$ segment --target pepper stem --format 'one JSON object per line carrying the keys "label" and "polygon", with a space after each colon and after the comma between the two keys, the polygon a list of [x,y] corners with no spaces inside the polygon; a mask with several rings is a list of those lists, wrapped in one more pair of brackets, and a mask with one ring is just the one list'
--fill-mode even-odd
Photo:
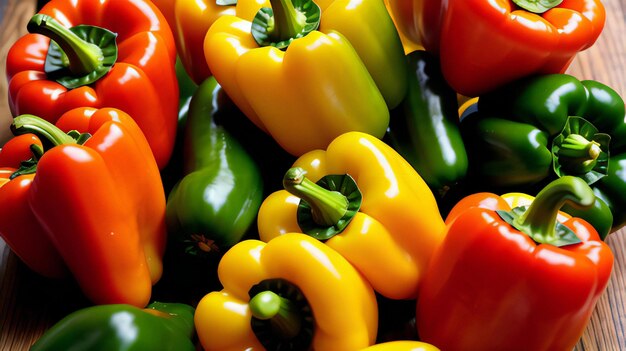
{"label": "pepper stem", "polygon": [[302,318],[298,312],[298,308],[288,299],[282,297],[272,291],[268,290],[259,293],[252,297],[249,302],[249,306],[253,317],[262,320],[270,320],[273,329],[283,338],[288,339],[295,337],[300,333],[302,325]]}
{"label": "pepper stem", "polygon": [[83,40],[77,35],[62,25],[56,20],[48,15],[40,14],[35,14],[28,23],[27,28],[30,33],[35,33],[44,35],[55,41],[61,48],[64,53],[67,57],[69,70],[76,75],[86,75],[101,68],[103,65],[104,56],[101,48],[94,44],[89,43]]}
{"label": "pepper stem", "polygon": [[559,161],[562,167],[572,174],[580,174],[588,172],[594,168],[598,158],[602,152],[600,144],[596,141],[590,141],[578,134],[570,134],[563,140],[558,153]]}
{"label": "pepper stem", "polygon": [[324,226],[334,226],[342,219],[348,210],[349,202],[346,196],[337,191],[330,191],[314,183],[305,176],[306,171],[299,167],[295,167],[288,170],[283,179],[283,187],[290,193],[300,198],[310,206],[313,220],[316,224]]}
{"label": "pepper stem", "polygon": [[516,5],[530,12],[541,14],[559,5],[564,0],[512,0]]}
{"label": "pepper stem", "polygon": [[39,117],[28,114],[24,114],[14,118],[11,127],[12,131],[16,135],[31,133],[35,134],[41,138],[47,140],[55,146],[66,144],[75,144],[78,142],[73,137],[67,134],[53,124]]}
{"label": "pepper stem", "polygon": [[282,50],[287,48],[293,40],[303,37],[319,27],[321,11],[318,5],[312,0],[270,0],[271,8],[267,7],[261,8],[255,16],[252,22],[251,34],[259,46],[273,46]]}
{"label": "pepper stem", "polygon": [[570,202],[577,207],[589,207],[593,205],[595,201],[595,195],[593,191],[584,180],[578,177],[570,176],[564,176],[552,182],[542,189],[525,212],[520,216],[515,219],[516,226],[528,234],[536,241],[540,243],[553,243],[559,240],[556,232],[557,216],[559,211],[564,204]]}
{"label": "pepper stem", "polygon": [[270,0],[270,4],[273,11],[274,19],[273,23],[268,28],[268,35],[275,41],[280,41],[287,40],[291,38],[295,38],[297,34],[301,32],[306,23],[306,17],[303,13],[296,10],[291,0]]}

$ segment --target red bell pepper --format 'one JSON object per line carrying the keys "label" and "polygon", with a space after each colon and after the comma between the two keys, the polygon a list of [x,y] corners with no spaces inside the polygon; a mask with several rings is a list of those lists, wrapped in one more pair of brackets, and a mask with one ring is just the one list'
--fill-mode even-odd
{"label": "red bell pepper", "polygon": [[417,305],[417,329],[422,340],[447,351],[468,350],[531,350],[535,351],[572,350],[582,334],[598,299],[606,288],[613,265],[613,255],[609,247],[601,240],[593,227],[582,219],[573,217],[557,225],[557,216],[562,205],[570,201],[579,206],[590,207],[595,200],[594,192],[579,177],[565,176],[547,185],[527,208],[521,207],[511,210],[505,201],[494,194],[484,194],[458,203],[448,219],[448,232],[442,244],[435,253],[423,282]]}
{"label": "red bell pepper", "polygon": [[[414,40],[420,40],[428,51],[439,53],[444,76],[456,91],[466,96],[476,96],[519,78],[535,74],[550,73],[563,73],[577,53],[591,46],[599,36],[605,24],[605,10],[601,0],[552,0],[540,1],[516,0],[389,0],[391,10],[403,31]],[[549,4],[546,8],[538,9],[531,7],[537,4]]]}
{"label": "red bell pepper", "polygon": [[32,157],[31,146],[36,149],[44,147],[39,138],[32,134],[22,134],[8,140],[0,150],[0,203],[3,209],[0,213],[0,235],[7,244],[30,269],[44,276],[52,278],[60,278],[68,274],[67,268],[60,255],[49,238],[45,235],[45,231],[34,215],[27,201],[29,190],[35,174],[25,174],[17,181],[12,181],[11,177],[20,166],[21,162]]}
{"label": "red bell pepper", "polygon": [[[33,115],[20,115],[13,120],[12,128],[19,136],[12,138],[0,152],[0,171],[0,235],[17,255],[34,271],[48,277],[60,277],[69,271],[88,298],[97,304],[124,303],[142,307],[150,301],[152,285],[158,281],[162,273],[162,258],[165,247],[165,196],[158,168],[144,135],[130,116],[117,109],[78,108],[63,114],[55,125]],[[18,169],[15,163],[18,158],[24,158]],[[25,157],[26,150],[30,150],[32,154]]]}
{"label": "red bell pepper", "polygon": [[[175,72],[176,50],[173,33],[160,11],[148,0],[123,1],[119,0],[102,1],[96,0],[52,0],[46,4],[30,22],[27,29],[32,33],[19,38],[7,54],[6,74],[9,81],[9,103],[13,116],[32,113],[53,123],[66,111],[79,107],[112,107],[120,109],[132,116],[145,134],[160,168],[164,167],[171,155],[175,139],[178,111],[178,85]],[[55,45],[51,45],[50,38],[54,39]]]}

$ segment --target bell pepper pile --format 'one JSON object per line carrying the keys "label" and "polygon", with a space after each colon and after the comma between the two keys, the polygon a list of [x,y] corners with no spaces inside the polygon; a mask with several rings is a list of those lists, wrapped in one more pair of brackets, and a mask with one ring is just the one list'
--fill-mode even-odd
{"label": "bell pepper pile", "polygon": [[31,349],[182,350],[427,350],[571,350],[580,338],[612,275],[613,253],[603,240],[626,224],[626,110],[620,93],[599,81],[581,80],[564,72],[577,53],[591,46],[603,30],[605,15],[601,0],[448,0],[238,0],[50,0],[30,19],[27,34],[16,41],[8,53],[6,74],[13,135],[0,149],[0,236],[30,270],[47,279],[75,282],[85,301],[47,330]]}

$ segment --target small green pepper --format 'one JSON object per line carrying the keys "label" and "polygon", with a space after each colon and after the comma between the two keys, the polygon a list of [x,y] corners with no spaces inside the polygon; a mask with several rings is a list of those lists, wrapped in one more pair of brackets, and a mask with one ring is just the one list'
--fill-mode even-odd
{"label": "small green pepper", "polygon": [[100,305],[83,308],[68,315],[53,326],[31,347],[30,351],[65,350],[115,351],[172,350],[195,350],[195,346],[192,341],[195,331],[193,319],[195,310],[191,306],[177,303],[163,303],[155,302],[142,309],[134,306],[122,304]]}
{"label": "small green pepper", "polygon": [[166,211],[166,221],[169,232],[176,234],[189,244],[185,250],[191,254],[215,251],[221,252],[240,241],[254,222],[262,200],[263,186],[258,167],[236,139],[229,134],[222,126],[216,123],[219,114],[229,112],[221,109],[228,101],[224,92],[214,78],[210,77],[200,85],[191,100],[185,128],[184,145],[184,176],[172,189],[168,197]]}
{"label": "small green pepper", "polygon": [[436,57],[424,50],[417,50],[407,55],[409,70],[407,95],[400,106],[392,111],[389,127],[384,140],[406,159],[420,175],[436,195],[439,202],[453,189],[461,186],[466,175],[468,166],[467,155],[459,127],[457,95],[444,79]]}
{"label": "small green pepper", "polygon": [[462,118],[461,128],[470,163],[469,174],[475,184],[482,184],[480,191],[505,192],[516,191],[534,194],[550,181],[562,176],[569,175],[583,178],[594,190],[597,200],[593,208],[583,211],[570,207],[562,208],[566,212],[585,219],[593,225],[603,238],[626,224],[626,126],[624,101],[613,89],[601,83],[589,80],[581,81],[572,76],[564,74],[553,74],[527,78],[479,97],[477,108]]}

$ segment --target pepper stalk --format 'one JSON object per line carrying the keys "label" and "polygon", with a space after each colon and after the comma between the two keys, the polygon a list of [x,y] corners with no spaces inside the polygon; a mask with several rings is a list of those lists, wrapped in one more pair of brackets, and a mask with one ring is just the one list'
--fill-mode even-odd
{"label": "pepper stalk", "polygon": [[609,146],[611,138],[608,134],[600,133],[596,127],[590,122],[583,118],[575,116],[570,116],[567,119],[562,131],[553,139],[551,152],[553,160],[553,168],[557,176],[571,175],[579,177],[583,179],[590,185],[607,175],[610,155]]}
{"label": "pepper stalk", "polygon": [[303,37],[312,31],[316,30],[319,26],[321,15],[321,8],[311,0],[270,0],[271,8],[264,7],[259,10],[252,22],[252,35],[259,46],[273,46],[282,50],[286,49],[293,40]]}
{"label": "pepper stalk", "polygon": [[359,209],[362,201],[362,194],[353,178],[349,175],[327,175],[315,183],[305,177],[306,171],[298,166],[288,170],[283,179],[283,185],[285,190],[301,199],[297,212],[297,219],[302,232],[320,240],[326,240],[341,232],[345,229]]}
{"label": "pepper stalk", "polygon": [[530,12],[541,14],[559,5],[564,0],[512,0],[516,5]]}
{"label": "pepper stalk", "polygon": [[310,348],[315,330],[315,323],[311,307],[301,290],[295,285],[284,279],[277,278],[264,280],[251,288],[248,293],[250,297],[248,304],[252,315],[251,326],[257,338],[268,351],[278,350],[287,351],[306,350]]}
{"label": "pepper stalk", "polygon": [[[44,145],[51,145],[51,147],[67,144],[77,144],[82,145],[92,136],[88,133],[80,133],[75,130],[66,133],[53,124],[39,117],[28,114],[24,114],[14,118],[11,125],[11,129],[14,135],[18,135],[30,133],[37,135],[42,141]],[[20,166],[15,172],[10,175],[10,180],[20,175],[27,174],[32,174],[36,172],[37,163],[46,151],[33,143],[29,148],[34,155],[31,159],[23,161]]]}
{"label": "pepper stalk", "polygon": [[526,234],[538,243],[560,246],[575,244],[581,242],[580,238],[570,229],[557,221],[558,212],[566,203],[570,203],[579,208],[590,208],[596,200],[595,194],[582,178],[571,176],[564,176],[553,181],[540,191],[528,207],[517,207],[510,211],[496,211],[500,216],[508,223],[518,230]]}
{"label": "pepper stalk", "polygon": [[68,29],[51,16],[36,13],[27,24],[27,30],[31,33],[42,34],[52,40],[47,53],[45,64],[45,72],[59,83],[69,89],[75,88],[93,83],[108,73],[116,61],[118,52],[116,41],[117,34],[100,27],[84,25],[76,26]]}

